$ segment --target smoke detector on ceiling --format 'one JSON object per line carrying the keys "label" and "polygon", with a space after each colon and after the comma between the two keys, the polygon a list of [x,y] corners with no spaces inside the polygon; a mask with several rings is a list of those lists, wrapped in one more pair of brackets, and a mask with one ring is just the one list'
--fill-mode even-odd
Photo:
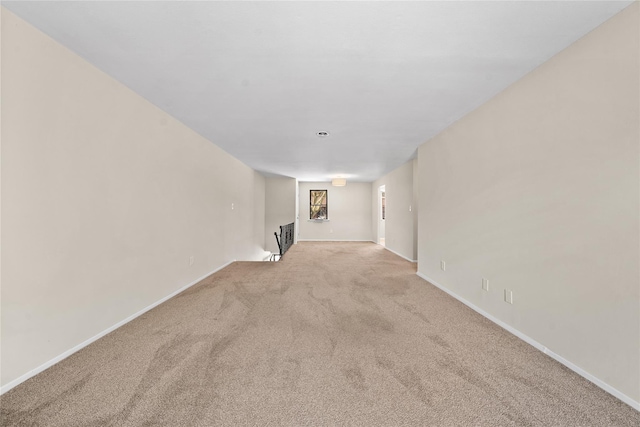
{"label": "smoke detector on ceiling", "polygon": [[329,132],[327,131],[320,131],[316,133],[317,136],[323,138],[329,136]]}

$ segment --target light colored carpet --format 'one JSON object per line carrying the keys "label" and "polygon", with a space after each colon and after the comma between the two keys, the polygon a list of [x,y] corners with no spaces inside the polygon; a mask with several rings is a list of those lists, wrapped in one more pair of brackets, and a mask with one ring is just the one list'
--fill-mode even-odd
{"label": "light colored carpet", "polygon": [[639,413],[474,312],[415,275],[416,266],[371,243],[304,243],[293,246],[280,263],[235,263],[26,382],[1,397],[2,425],[49,426],[201,426],[276,425],[299,426],[347,425],[362,426],[640,426]]}

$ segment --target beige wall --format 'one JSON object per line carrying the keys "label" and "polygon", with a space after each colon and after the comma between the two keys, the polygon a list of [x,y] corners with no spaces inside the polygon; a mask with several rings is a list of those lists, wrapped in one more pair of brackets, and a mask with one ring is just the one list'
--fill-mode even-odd
{"label": "beige wall", "polygon": [[413,225],[414,229],[413,231],[414,235],[413,248],[414,260],[418,260],[418,236],[419,204],[419,189],[420,185],[419,176],[419,167],[418,158],[416,157],[413,161],[412,192],[413,190],[412,197]]}
{"label": "beige wall", "polygon": [[[638,6],[637,2],[423,146],[419,150],[419,272],[527,336],[584,371],[636,401],[640,401],[639,132],[639,57]],[[503,289],[513,290],[514,305],[503,302]],[[481,291],[482,277],[490,279],[490,292]],[[447,262],[446,272],[439,269],[441,259]]]}
{"label": "beige wall", "polygon": [[230,261],[260,259],[264,253],[264,178],[60,45],[3,9],[2,14],[2,303],[1,359],[2,385],[11,382],[155,302]]}
{"label": "beige wall", "polygon": [[[371,206],[372,194],[371,183],[348,182],[345,187],[333,187],[330,182],[299,182],[299,205],[300,227],[299,240],[319,240],[372,241],[371,229],[372,225]],[[309,221],[309,192],[311,190],[328,190],[328,205],[329,221],[323,222]]]}
{"label": "beige wall", "polygon": [[280,253],[275,239],[274,232],[280,233],[279,226],[294,222],[296,217],[296,190],[297,182],[295,178],[279,177],[266,178],[265,191],[265,235],[266,249],[273,253]]}
{"label": "beige wall", "polygon": [[372,232],[374,236],[374,241],[378,242],[380,236],[378,232],[379,212],[379,187],[385,185],[386,198],[385,243],[386,248],[407,259],[413,261],[417,259],[417,213],[414,191],[414,170],[417,166],[417,161],[411,160],[405,164],[377,180],[372,185]]}

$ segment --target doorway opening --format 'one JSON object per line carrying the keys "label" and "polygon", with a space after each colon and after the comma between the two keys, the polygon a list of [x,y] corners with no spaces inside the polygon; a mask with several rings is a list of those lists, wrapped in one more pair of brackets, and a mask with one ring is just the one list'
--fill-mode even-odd
{"label": "doorway opening", "polygon": [[385,185],[379,186],[378,197],[379,214],[378,217],[378,243],[383,246],[385,246],[385,230],[386,208],[386,190]]}

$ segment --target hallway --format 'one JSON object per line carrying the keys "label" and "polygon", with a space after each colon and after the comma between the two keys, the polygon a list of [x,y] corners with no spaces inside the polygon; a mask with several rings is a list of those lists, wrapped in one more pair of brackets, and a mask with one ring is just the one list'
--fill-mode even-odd
{"label": "hallway", "polygon": [[2,396],[2,425],[93,426],[189,425],[194,426],[230,425],[432,425],[486,425],[636,426],[640,421],[639,413],[471,310],[415,275],[415,265],[372,243],[303,242],[293,246],[279,263],[237,262],[122,327]]}

